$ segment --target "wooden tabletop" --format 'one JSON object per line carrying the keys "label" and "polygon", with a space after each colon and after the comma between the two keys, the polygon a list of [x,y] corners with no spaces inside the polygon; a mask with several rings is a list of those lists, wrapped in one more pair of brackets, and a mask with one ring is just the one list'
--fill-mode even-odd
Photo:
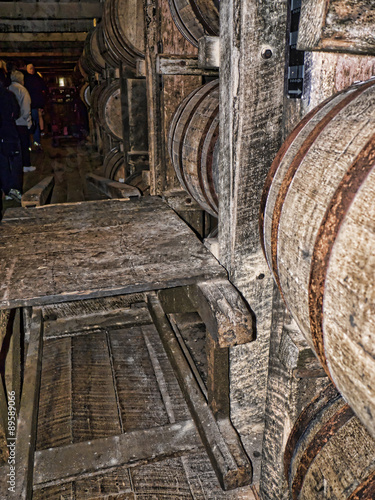
{"label": "wooden tabletop", "polygon": [[114,200],[104,200],[52,205],[34,208],[16,208],[7,210],[0,226],[0,308],[6,308],[59,302],[160,289],[194,283],[202,279],[227,277],[226,271],[217,261],[182,220],[159,197],[147,197],[136,201]]}

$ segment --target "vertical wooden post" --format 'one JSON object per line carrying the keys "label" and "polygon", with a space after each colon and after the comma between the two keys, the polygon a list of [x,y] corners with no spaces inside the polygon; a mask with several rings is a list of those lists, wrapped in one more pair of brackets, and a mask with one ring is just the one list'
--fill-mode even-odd
{"label": "vertical wooden post", "polygon": [[227,269],[231,280],[249,303],[256,316],[257,340],[249,345],[231,348],[230,355],[231,395],[232,419],[253,462],[254,468],[254,481],[259,480],[260,456],[264,419],[270,329],[271,327],[273,282],[260,247],[258,228],[258,217],[261,193],[267,172],[281,144],[282,132],[287,7],[286,2],[238,0],[223,0],[220,4],[221,43],[220,52],[220,130],[219,231],[220,261]]}
{"label": "vertical wooden post", "polygon": [[35,309],[33,313],[31,325],[30,339],[24,372],[24,377],[19,414],[17,423],[16,438],[16,447],[15,451],[16,455],[15,476],[15,498],[22,500],[30,499],[32,495],[32,484],[37,423],[42,357],[43,336],[42,329],[42,315],[40,309]]}

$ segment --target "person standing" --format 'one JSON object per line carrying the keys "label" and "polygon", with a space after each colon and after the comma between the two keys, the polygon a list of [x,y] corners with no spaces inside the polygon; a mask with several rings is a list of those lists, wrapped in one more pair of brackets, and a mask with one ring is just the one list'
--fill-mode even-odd
{"label": "person standing", "polygon": [[[20,143],[15,121],[19,116],[19,107],[15,95],[6,88],[7,82],[7,77],[4,69],[0,68],[0,188],[3,193],[19,201],[21,200],[21,196],[23,177],[22,161]],[[1,206],[2,209],[2,196],[0,196]]]}
{"label": "person standing", "polygon": [[42,111],[45,105],[48,89],[43,79],[35,70],[33,64],[27,64],[24,81],[24,85],[30,94],[31,100],[31,113],[35,126],[35,131],[33,135],[33,144],[37,149],[41,150],[41,133],[39,115]]}
{"label": "person standing", "polygon": [[26,172],[34,171],[37,167],[31,166],[29,146],[30,142],[30,133],[29,131],[32,125],[31,110],[31,98],[29,93],[24,86],[24,76],[20,71],[12,70],[10,77],[12,82],[8,89],[15,95],[20,108],[20,115],[16,122],[17,130],[19,135],[23,167],[23,171]]}

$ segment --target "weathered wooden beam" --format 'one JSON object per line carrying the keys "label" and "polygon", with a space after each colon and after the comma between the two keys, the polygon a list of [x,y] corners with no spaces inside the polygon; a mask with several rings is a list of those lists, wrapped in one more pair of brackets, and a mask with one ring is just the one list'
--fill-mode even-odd
{"label": "weathered wooden beam", "polygon": [[255,340],[254,318],[251,310],[234,286],[226,279],[204,281],[193,285],[163,290],[159,291],[158,295],[166,314],[194,311],[198,312],[215,342],[222,348],[230,347],[247,343]]}
{"label": "weathered wooden beam", "polygon": [[141,196],[141,193],[139,189],[135,187],[96,175],[91,173],[90,173],[86,175],[86,179],[90,184],[96,188],[101,192],[105,194],[110,198],[128,198],[128,199]]}
{"label": "weathered wooden beam", "polygon": [[302,4],[297,46],[298,50],[312,51],[317,50],[371,55],[375,55],[375,43],[374,26],[375,6],[372,0],[339,0],[332,2],[328,0],[303,0]]}
{"label": "weathered wooden beam", "polygon": [[198,57],[194,56],[184,56],[174,55],[158,54],[156,62],[156,70],[159,75],[185,75],[212,76],[217,76],[218,72],[213,69],[208,69],[211,67],[200,67]]}
{"label": "weathered wooden beam", "polygon": [[196,286],[196,298],[197,310],[205,323],[213,339],[218,343],[219,347],[230,347],[247,343],[255,340],[255,331],[253,314],[249,307],[234,286],[227,280],[211,280],[213,281],[199,282]]}
{"label": "weathered wooden beam", "polygon": [[158,331],[170,361],[199,433],[220,483],[224,490],[232,489],[250,484],[252,479],[252,466],[241,445],[239,439],[233,439],[236,434],[228,419],[222,422],[222,427],[225,435],[227,429],[230,436],[228,443],[218,425],[190,369],[187,361],[179,346],[179,344],[165,315],[161,304],[156,295],[149,294],[148,303],[151,315]]}
{"label": "weathered wooden beam", "polygon": [[21,199],[21,203],[22,207],[31,207],[40,206],[45,204],[53,188],[54,184],[54,176],[48,176],[43,179],[37,184],[23,194]]}
{"label": "weathered wooden beam", "polygon": [[119,435],[52,448],[36,452],[35,457],[34,486],[53,481],[59,481],[86,473],[93,472],[97,473],[105,469],[120,466],[133,466],[139,462],[143,463],[158,460],[178,454],[198,451],[202,446],[197,430],[192,420],[188,420],[153,428],[131,431]]}
{"label": "weathered wooden beam", "polygon": [[15,456],[16,460],[15,469],[15,497],[24,500],[31,498],[33,479],[34,455],[35,450],[38,408],[40,382],[43,339],[42,328],[41,309],[34,309],[32,319],[30,338],[24,371],[24,376],[19,414],[17,424],[17,437],[11,442],[15,444]]}
{"label": "weathered wooden beam", "polygon": [[118,326],[128,327],[137,325],[150,324],[150,317],[147,310],[138,309],[127,309],[126,312],[122,309],[116,309],[109,311],[100,311],[100,313],[82,314],[81,316],[53,319],[44,319],[44,338],[53,338],[63,336],[71,335],[77,332],[84,334],[94,329],[100,329]]}
{"label": "weathered wooden beam", "polygon": [[200,68],[213,69],[219,69],[220,65],[220,37],[210,36],[205,36],[200,38],[198,42],[198,65]]}
{"label": "weathered wooden beam", "polygon": [[102,3],[96,2],[71,2],[68,6],[57,2],[27,2],[18,1],[14,2],[0,2],[0,18],[3,20],[28,20],[41,19],[56,20],[60,19],[65,20],[70,19],[74,20],[85,19],[101,18],[102,14]]}
{"label": "weathered wooden beam", "polygon": [[77,32],[73,33],[65,32],[60,33],[58,32],[48,32],[26,33],[0,33],[0,42],[14,43],[18,43],[57,42],[84,42],[87,36],[87,30],[82,32]]}
{"label": "weathered wooden beam", "polygon": [[269,353],[269,338],[271,325],[273,281],[265,261],[259,242],[258,219],[261,194],[268,170],[282,142],[283,105],[287,19],[287,3],[268,0],[257,2],[250,0],[222,0],[220,4],[220,89],[219,226],[220,261],[228,271],[230,280],[239,290],[252,308],[256,318],[257,338],[256,342],[231,350],[231,393],[232,419],[249,454],[254,457],[254,482],[259,478],[267,377]]}
{"label": "weathered wooden beam", "polygon": [[[0,50],[0,56],[3,57],[26,57],[24,58],[41,57],[45,58],[47,57],[51,58],[58,57],[70,57],[75,56],[79,57],[82,52],[81,48],[72,48],[64,50],[59,49],[46,51],[47,50],[35,51],[28,51],[26,50],[22,51],[18,50],[14,51],[10,51]],[[73,66],[75,65],[77,61],[74,61]]]}
{"label": "weathered wooden beam", "polygon": [[0,26],[0,31],[3,33],[23,33],[46,32],[58,32],[62,33],[71,32],[87,32],[92,26],[92,19],[51,20],[47,19],[39,20],[41,19],[25,20],[7,20],[1,19]]}

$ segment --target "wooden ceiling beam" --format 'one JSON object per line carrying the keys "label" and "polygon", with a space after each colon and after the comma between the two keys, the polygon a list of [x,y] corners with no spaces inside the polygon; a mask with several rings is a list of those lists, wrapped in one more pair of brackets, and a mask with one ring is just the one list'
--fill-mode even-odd
{"label": "wooden ceiling beam", "polygon": [[53,2],[0,2],[0,18],[3,20],[49,20],[58,19],[65,20],[69,19],[73,20],[99,18],[102,16],[102,3],[98,2],[73,2],[68,4]]}

